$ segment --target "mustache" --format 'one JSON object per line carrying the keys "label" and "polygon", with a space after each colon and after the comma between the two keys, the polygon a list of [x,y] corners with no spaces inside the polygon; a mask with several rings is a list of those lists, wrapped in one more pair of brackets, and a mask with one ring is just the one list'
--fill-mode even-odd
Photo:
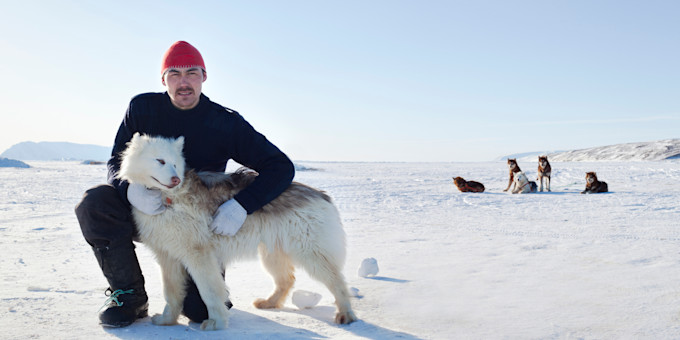
{"label": "mustache", "polygon": [[176,93],[179,92],[191,91],[194,92],[194,89],[192,87],[188,86],[184,86],[179,88],[176,90]]}

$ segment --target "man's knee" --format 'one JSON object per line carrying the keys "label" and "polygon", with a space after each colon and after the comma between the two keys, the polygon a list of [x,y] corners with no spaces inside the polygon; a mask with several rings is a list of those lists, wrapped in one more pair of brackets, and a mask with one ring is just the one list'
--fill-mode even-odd
{"label": "man's knee", "polygon": [[126,242],[136,234],[136,229],[132,220],[130,212],[130,208],[122,199],[115,188],[109,185],[99,185],[86,191],[82,199],[74,209],[84,236],[90,245],[95,246],[106,246],[121,238]]}
{"label": "man's knee", "polygon": [[91,219],[101,218],[101,215],[121,215],[122,218],[127,214],[129,214],[129,208],[126,209],[115,188],[110,185],[99,185],[86,191],[81,200],[75,207],[75,213],[82,227],[84,227],[83,222],[86,222]]}
{"label": "man's knee", "polygon": [[81,201],[77,204],[75,209],[76,213],[82,212],[93,209],[100,209],[105,206],[120,199],[117,190],[112,186],[107,184],[104,184],[93,187],[85,192]]}

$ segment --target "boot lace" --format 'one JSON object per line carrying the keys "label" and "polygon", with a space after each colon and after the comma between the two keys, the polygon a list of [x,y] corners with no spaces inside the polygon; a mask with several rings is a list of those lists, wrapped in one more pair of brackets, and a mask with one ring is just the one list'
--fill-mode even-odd
{"label": "boot lace", "polygon": [[100,311],[105,307],[109,305],[113,305],[114,303],[119,307],[121,306],[125,303],[123,302],[118,301],[118,297],[123,294],[132,294],[134,293],[134,289],[125,290],[119,289],[118,289],[114,291],[110,289],[112,288],[108,288],[104,294],[110,297],[105,301],[104,305],[98,310]]}

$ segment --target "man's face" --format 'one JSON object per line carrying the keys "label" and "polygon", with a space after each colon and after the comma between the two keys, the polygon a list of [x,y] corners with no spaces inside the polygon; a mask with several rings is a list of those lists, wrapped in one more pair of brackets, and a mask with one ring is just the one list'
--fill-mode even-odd
{"label": "man's face", "polygon": [[200,67],[193,67],[191,68],[169,68],[162,77],[162,83],[166,88],[171,100],[172,104],[180,110],[188,110],[197,107],[202,89],[202,83],[206,80],[207,76]]}

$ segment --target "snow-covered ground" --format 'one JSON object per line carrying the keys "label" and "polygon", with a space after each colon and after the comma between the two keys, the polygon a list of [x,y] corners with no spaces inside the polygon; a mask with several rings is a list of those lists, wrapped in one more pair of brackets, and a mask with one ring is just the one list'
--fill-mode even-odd
{"label": "snow-covered ground", "polygon": [[[31,169],[0,168],[0,338],[7,339],[205,339],[386,339],[603,338],[668,339],[680,336],[680,161],[662,162],[553,162],[553,193],[513,195],[502,192],[508,182],[505,162],[469,163],[343,163],[300,162],[301,166],[323,171],[299,171],[295,179],[327,191],[339,206],[348,236],[348,255],[345,271],[349,286],[359,290],[359,297],[352,300],[360,321],[347,326],[334,326],[332,298],[328,291],[299,271],[296,289],[322,294],[321,302],[313,308],[300,310],[289,300],[283,310],[256,310],[250,302],[269,293],[273,283],[255,261],[241,262],[227,269],[227,281],[234,305],[229,330],[205,333],[182,317],[179,325],[168,327],[153,326],[147,318],[123,329],[104,329],[98,325],[97,312],[104,302],[106,285],[91,250],[81,236],[73,210],[85,189],[105,181],[105,165],[83,165],[76,162],[29,162]],[[141,244],[138,249],[147,282],[151,313],[160,313],[164,305],[158,268],[148,250]],[[581,195],[586,171],[594,171],[609,184],[610,194]],[[488,190],[483,194],[459,193],[450,181],[453,175],[482,182]],[[377,276],[359,277],[356,272],[365,258],[376,258],[379,269]],[[532,180],[536,175],[536,162],[519,162]]]}

